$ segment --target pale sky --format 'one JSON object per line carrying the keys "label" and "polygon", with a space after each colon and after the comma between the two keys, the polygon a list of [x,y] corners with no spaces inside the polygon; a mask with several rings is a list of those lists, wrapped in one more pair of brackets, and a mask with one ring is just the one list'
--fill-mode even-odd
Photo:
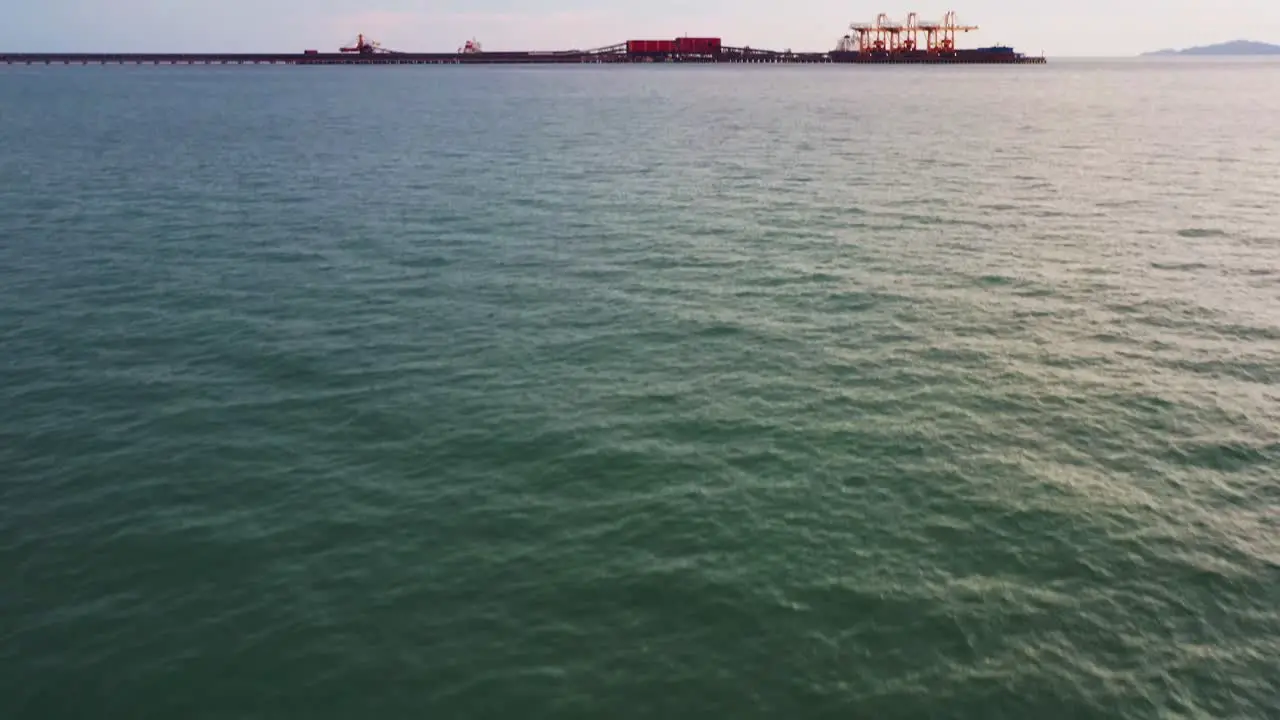
{"label": "pale sky", "polygon": [[829,51],[851,22],[871,22],[882,11],[901,21],[913,9],[924,18],[940,20],[945,10],[957,9],[961,22],[982,28],[959,40],[962,48],[1001,43],[1028,53],[1055,56],[1127,56],[1150,50],[1246,39],[1280,43],[1280,0],[902,0],[896,4],[880,0],[553,0],[4,0],[0,16],[0,51],[292,52],[310,49],[333,51],[362,32],[393,50],[449,53],[473,36],[488,50],[537,50],[599,47],[631,39],[664,39],[681,35],[721,37],[726,45],[807,51]]}

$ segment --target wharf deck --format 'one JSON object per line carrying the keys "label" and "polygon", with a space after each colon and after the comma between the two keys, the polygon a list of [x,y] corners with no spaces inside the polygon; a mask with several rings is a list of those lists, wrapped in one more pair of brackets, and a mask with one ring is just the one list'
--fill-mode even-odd
{"label": "wharf deck", "polygon": [[20,53],[0,53],[0,64],[13,65],[410,65],[641,64],[695,63],[704,64],[1045,64],[1045,57],[963,55],[954,57],[930,55],[914,56],[878,56],[861,53],[791,53],[768,51],[737,51],[726,48],[725,52],[715,56],[671,57],[647,57],[619,53],[567,52],[502,52],[469,54],[447,53],[395,53],[360,55],[340,53]]}

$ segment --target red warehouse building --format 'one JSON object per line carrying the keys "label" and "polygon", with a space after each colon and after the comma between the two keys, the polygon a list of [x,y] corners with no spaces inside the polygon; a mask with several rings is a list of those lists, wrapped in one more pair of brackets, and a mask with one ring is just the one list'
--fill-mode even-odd
{"label": "red warehouse building", "polygon": [[683,37],[672,40],[630,40],[625,44],[628,55],[694,55],[717,56],[721,53],[722,43],[720,38],[704,38]]}
{"label": "red warehouse building", "polygon": [[715,55],[720,54],[721,48],[721,38],[706,38],[682,37],[676,39],[675,42],[678,54]]}

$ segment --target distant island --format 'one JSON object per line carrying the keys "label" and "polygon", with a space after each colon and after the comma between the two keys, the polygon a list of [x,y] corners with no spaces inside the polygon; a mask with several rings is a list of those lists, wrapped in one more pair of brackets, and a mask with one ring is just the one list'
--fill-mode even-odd
{"label": "distant island", "polygon": [[1144,56],[1251,56],[1280,55],[1280,46],[1266,43],[1242,40],[1238,40],[1219,44],[1194,47],[1181,50],[1167,49],[1145,53]]}

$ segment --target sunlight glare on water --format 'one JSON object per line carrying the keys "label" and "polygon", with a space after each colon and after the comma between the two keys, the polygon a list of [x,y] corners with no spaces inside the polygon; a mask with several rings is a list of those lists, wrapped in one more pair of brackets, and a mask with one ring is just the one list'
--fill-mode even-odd
{"label": "sunlight glare on water", "polygon": [[281,68],[0,68],[0,586],[0,693],[7,718],[182,716],[676,717],[1257,718],[1280,715],[1280,218],[1280,63],[1060,62],[1041,67]]}

